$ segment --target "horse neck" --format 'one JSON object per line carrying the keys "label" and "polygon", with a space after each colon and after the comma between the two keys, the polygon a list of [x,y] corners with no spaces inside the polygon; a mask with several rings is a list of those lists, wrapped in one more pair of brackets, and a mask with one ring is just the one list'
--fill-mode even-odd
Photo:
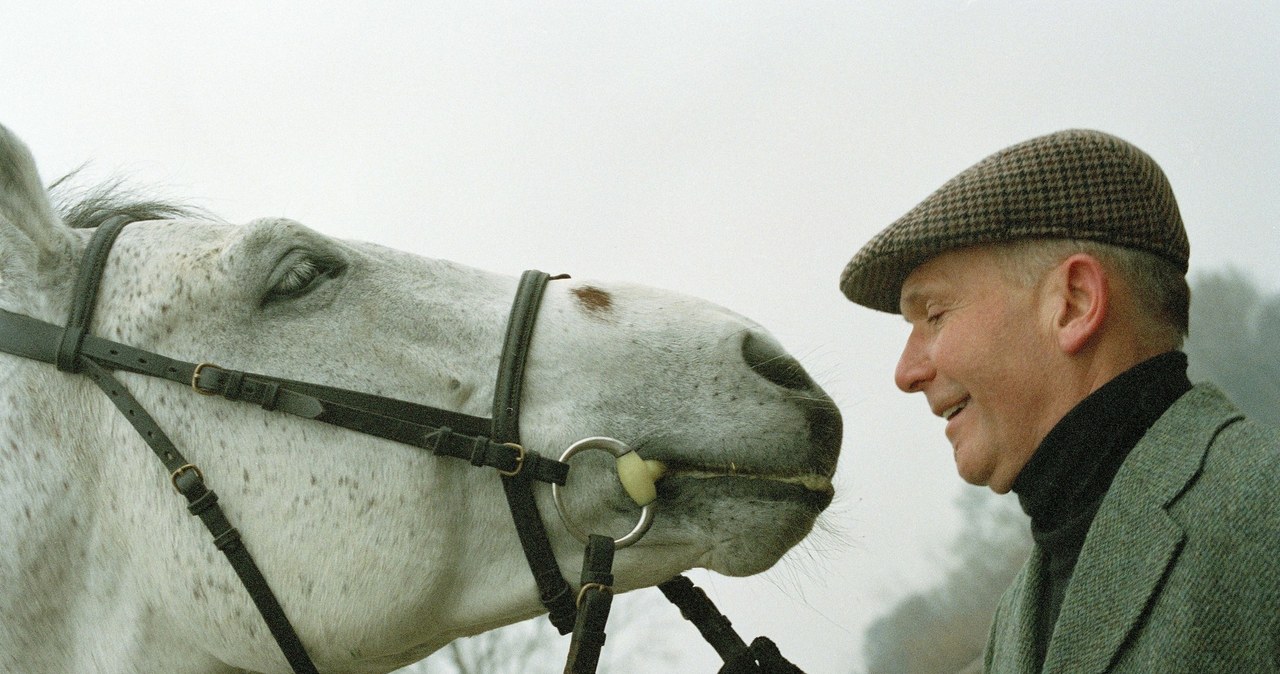
{"label": "horse neck", "polygon": [[115,411],[86,379],[56,372],[48,365],[32,363],[5,363],[0,372],[0,452],[0,536],[7,543],[0,547],[0,574],[9,581],[0,585],[0,611],[6,618],[0,626],[0,671],[19,671],[40,674],[70,671],[189,671],[182,662],[164,662],[165,649],[151,647],[166,636],[152,612],[153,601],[130,563],[131,551],[144,543],[122,535],[116,519],[132,508],[127,495],[113,493],[112,483],[139,465],[123,457],[114,424],[103,416]]}

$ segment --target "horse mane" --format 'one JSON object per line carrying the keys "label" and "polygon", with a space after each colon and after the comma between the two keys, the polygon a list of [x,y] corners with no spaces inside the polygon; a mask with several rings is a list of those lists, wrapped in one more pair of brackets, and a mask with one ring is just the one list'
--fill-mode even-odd
{"label": "horse mane", "polygon": [[219,220],[201,208],[179,202],[146,195],[135,188],[126,185],[122,179],[114,179],[84,189],[71,184],[78,171],[66,175],[56,181],[48,188],[55,210],[68,227],[88,229],[95,228],[114,217],[123,216],[132,221],[184,218]]}

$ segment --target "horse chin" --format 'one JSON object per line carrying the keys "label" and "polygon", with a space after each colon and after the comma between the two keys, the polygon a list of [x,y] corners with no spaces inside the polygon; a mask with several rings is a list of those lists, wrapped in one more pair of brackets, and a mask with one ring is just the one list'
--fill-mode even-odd
{"label": "horse chin", "polygon": [[672,474],[658,482],[658,498],[663,513],[679,513],[680,518],[707,530],[715,543],[702,558],[700,566],[730,576],[747,576],[766,571],[810,532],[819,514],[831,503],[834,493],[829,479],[817,475],[783,478],[772,478],[755,475],[717,475],[693,472]]}

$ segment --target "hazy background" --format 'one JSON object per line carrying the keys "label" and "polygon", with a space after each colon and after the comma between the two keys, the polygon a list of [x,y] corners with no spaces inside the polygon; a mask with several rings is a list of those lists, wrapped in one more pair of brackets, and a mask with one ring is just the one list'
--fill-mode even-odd
{"label": "hazy background", "polygon": [[[958,171],[1006,145],[1061,128],[1092,126],[1142,146],[1162,164],[1173,183],[1192,242],[1192,275],[1235,265],[1266,293],[1280,288],[1280,231],[1273,213],[1280,190],[1280,3],[1146,2],[610,2],[218,2],[44,2],[7,4],[0,22],[0,121],[28,141],[47,181],[91,161],[87,176],[121,175],[238,221],[269,215],[290,216],[333,236],[363,239],[513,274],[527,267],[598,278],[638,281],[704,296],[764,323],[801,359],[844,409],[847,431],[835,502],[820,531],[771,572],[749,579],[696,576],[745,635],[769,634],[807,672],[847,672],[860,667],[864,629],[905,594],[936,582],[953,558],[949,542],[961,524],[960,493],[940,420],[892,385],[892,369],[907,328],[901,319],[852,306],[837,291],[838,273],[859,245]],[[714,672],[713,656],[691,628],[674,627],[671,671]],[[644,601],[642,625],[663,609]]]}

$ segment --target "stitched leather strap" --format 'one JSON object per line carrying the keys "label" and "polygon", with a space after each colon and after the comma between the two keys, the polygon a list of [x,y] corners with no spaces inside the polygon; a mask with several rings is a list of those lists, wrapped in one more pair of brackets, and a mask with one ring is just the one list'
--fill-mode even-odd
{"label": "stitched leather strap", "polygon": [[612,567],[616,548],[614,542],[609,536],[589,535],[584,556],[579,595],[577,601],[578,611],[567,659],[565,674],[595,674],[606,638],[605,627],[609,616],[613,594],[613,582]]}
{"label": "stitched leather strap", "polygon": [[488,437],[489,420],[389,398],[329,387],[205,366],[196,381],[200,391],[291,413],[352,430],[422,448],[439,455],[468,460],[474,465],[494,468],[505,473],[520,473],[535,481],[563,484],[567,478],[568,465]]}
{"label": "stitched leather strap", "polygon": [[703,591],[697,587],[687,577],[680,575],[657,586],[667,599],[678,607],[683,617],[694,625],[722,659],[727,662],[748,650],[747,645],[733,628],[731,623],[715,606]]}
{"label": "stitched leather strap", "polygon": [[116,238],[129,222],[127,218],[118,215],[99,226],[88,243],[78,273],[72,296],[72,306],[57,349],[54,361],[59,370],[67,372],[77,371],[80,346],[88,330],[109,252]]}
{"label": "stitched leather strap", "polygon": [[[492,429],[492,438],[501,443],[519,443],[520,396],[523,390],[524,369],[544,289],[551,278],[545,271],[529,270],[523,273],[510,313],[495,388]],[[540,600],[549,612],[549,619],[562,635],[572,631],[576,613],[570,586],[561,571],[553,552],[532,491],[532,475],[522,471],[516,475],[503,477],[504,492],[528,564],[539,590]],[[528,456],[538,456],[533,452],[528,452]]]}
{"label": "stitched leather strap", "polygon": [[779,649],[769,638],[761,636],[752,641],[749,649],[758,666],[758,671],[764,674],[804,674],[802,670],[782,656]]}

